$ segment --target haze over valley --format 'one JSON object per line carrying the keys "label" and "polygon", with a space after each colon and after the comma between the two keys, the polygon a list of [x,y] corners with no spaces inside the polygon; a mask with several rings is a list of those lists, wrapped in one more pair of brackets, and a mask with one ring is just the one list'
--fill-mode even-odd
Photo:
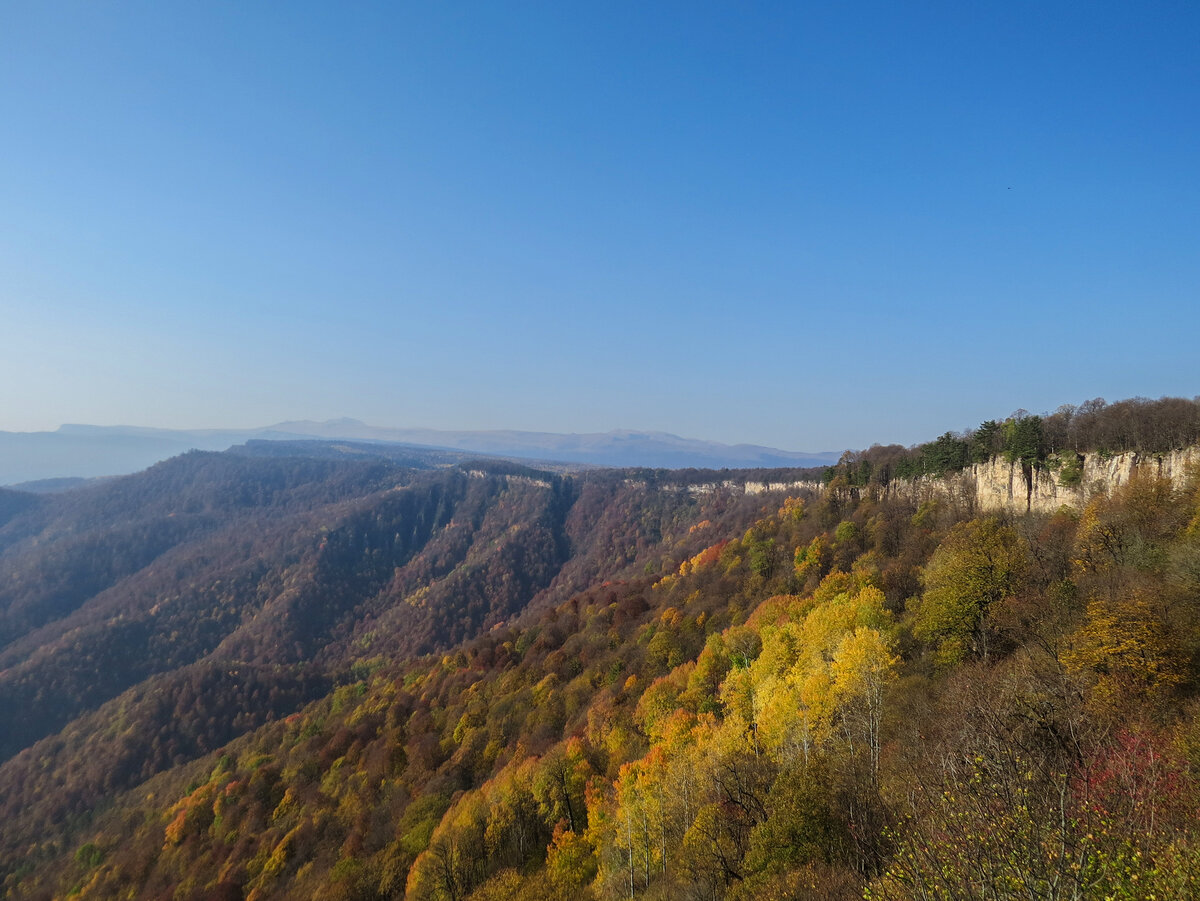
{"label": "haze over valley", "polygon": [[0,486],[45,481],[34,489],[53,489],[69,483],[57,481],[127,474],[188,450],[222,450],[252,441],[345,440],[433,451],[458,451],[462,455],[485,455],[547,462],[661,468],[723,468],[813,466],[836,462],[839,452],[799,453],[749,445],[725,445],[666,434],[617,431],[600,434],[566,435],[512,431],[473,432],[371,427],[354,420],[340,419],[323,422],[287,422],[259,429],[239,430],[191,430],[65,425],[52,432],[17,433],[0,432]]}

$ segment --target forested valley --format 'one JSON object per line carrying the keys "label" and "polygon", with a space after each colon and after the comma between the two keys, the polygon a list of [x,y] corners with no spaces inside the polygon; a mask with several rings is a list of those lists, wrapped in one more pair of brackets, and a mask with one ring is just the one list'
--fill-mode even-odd
{"label": "forested valley", "polygon": [[[5,898],[554,900],[559,899],[1124,899],[1197,897],[1200,863],[1200,471],[1171,479],[1157,474],[1155,456],[1200,444],[1200,403],[1170,399],[1086,404],[1039,417],[1021,413],[912,448],[873,447],[822,471],[545,470],[497,460],[449,463],[319,445],[186,454],[138,474],[43,496],[0,490],[0,878]],[[994,457],[1072,485],[1086,456],[1137,453],[1144,464],[1121,484],[1087,486],[1087,503],[1047,513],[982,508],[972,497],[893,487],[926,483]]]}

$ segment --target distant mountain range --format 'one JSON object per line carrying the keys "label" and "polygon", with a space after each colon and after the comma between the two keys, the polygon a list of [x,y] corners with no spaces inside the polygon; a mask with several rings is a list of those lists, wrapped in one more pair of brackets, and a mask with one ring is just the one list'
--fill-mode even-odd
{"label": "distant mountain range", "polygon": [[746,444],[731,445],[679,437],[668,433],[621,430],[603,433],[569,434],[516,431],[449,431],[374,427],[349,418],[321,422],[295,421],[257,429],[229,430],[176,430],[120,426],[64,425],[52,432],[0,432],[0,485],[20,486],[30,482],[35,490],[52,490],[56,485],[45,480],[103,477],[134,472],[191,449],[221,450],[251,441],[341,440],[432,448],[514,459],[619,467],[682,468],[764,468],[823,466],[837,462],[838,452],[804,453]]}

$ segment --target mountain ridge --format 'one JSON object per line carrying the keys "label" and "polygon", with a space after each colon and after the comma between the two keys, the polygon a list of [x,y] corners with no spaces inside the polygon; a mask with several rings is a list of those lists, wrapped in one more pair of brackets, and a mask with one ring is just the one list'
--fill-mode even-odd
{"label": "mountain ridge", "polygon": [[518,460],[618,467],[702,468],[806,467],[833,464],[840,454],[833,452],[797,452],[746,443],[731,445],[655,431],[617,430],[600,433],[561,433],[512,430],[444,430],[371,426],[354,419],[344,418],[320,422],[307,420],[287,421],[259,428],[178,430],[139,426],[100,426],[69,422],[50,432],[0,432],[0,486],[67,478],[91,478],[132,473],[190,449],[220,451],[251,441],[346,440],[446,450]]}
{"label": "mountain ridge", "polygon": [[[138,473],[45,495],[0,490],[0,723],[0,883],[5,897],[252,899],[615,901],[623,897],[749,897],[908,898],[908,880],[953,872],[963,858],[952,836],[984,834],[997,815],[1059,842],[1063,810],[1036,799],[1066,799],[1070,835],[1094,869],[1134,851],[1149,863],[1130,870],[1163,897],[1182,897],[1200,874],[1200,836],[1194,824],[1200,767],[1200,403],[1166,399],[992,422],[910,448],[875,446],[818,469],[766,470],[556,469],[359,439],[252,441],[224,453],[191,452]],[[1107,832],[1087,822],[1097,791],[1127,829]],[[1046,866],[1040,840],[1018,849],[1040,886]],[[1088,779],[1118,762],[1134,783]],[[985,859],[1013,860],[1002,829]],[[1166,781],[1139,783],[1148,758]]]}

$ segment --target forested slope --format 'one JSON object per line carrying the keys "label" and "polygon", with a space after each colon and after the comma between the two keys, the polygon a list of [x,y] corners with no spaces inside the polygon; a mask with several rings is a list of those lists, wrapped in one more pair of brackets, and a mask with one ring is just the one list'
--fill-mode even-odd
{"label": "forested slope", "polygon": [[115,792],[199,756],[386,660],[451,646],[536,606],[569,596],[598,577],[659,567],[660,548],[705,515],[745,524],[757,506],[737,493],[699,499],[675,479],[656,486],[653,473],[610,473],[565,477],[496,461],[419,471],[385,461],[196,453],[161,464],[144,473],[54,496],[19,495],[0,533],[0,616],[7,640],[0,649],[0,749],[9,762],[0,767],[0,801],[6,814],[0,833],[0,867],[6,874],[25,863],[23,850],[70,828]]}
{"label": "forested slope", "polygon": [[558,476],[526,470],[458,468],[405,475],[396,485],[255,522],[264,547],[277,542],[276,580],[207,653],[140,682],[0,765],[0,851],[6,897],[426,899],[689,898],[1192,898],[1200,878],[1200,473],[1169,480],[1149,473],[1092,495],[1084,508],[1032,514],[986,513],[832,471],[823,491],[744,493],[730,474],[604,473]]}

